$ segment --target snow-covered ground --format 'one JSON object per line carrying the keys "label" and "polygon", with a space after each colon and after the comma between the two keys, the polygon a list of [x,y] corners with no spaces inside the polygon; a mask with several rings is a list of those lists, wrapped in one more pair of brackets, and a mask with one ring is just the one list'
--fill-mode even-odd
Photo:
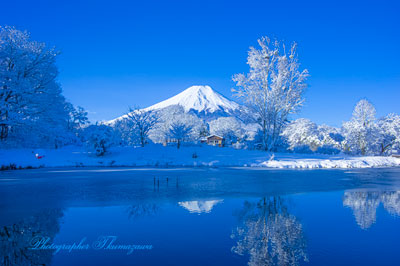
{"label": "snow-covered ground", "polygon": [[[81,166],[146,166],[163,167],[184,166],[188,167],[199,166],[215,167],[222,166],[253,167],[278,168],[357,168],[384,167],[400,167],[400,158],[375,156],[361,157],[353,157],[345,155],[331,155],[301,154],[279,153],[274,154],[253,150],[238,150],[231,148],[221,148],[204,145],[205,146],[192,146],[177,148],[172,146],[164,147],[161,145],[150,145],[143,148],[139,147],[137,148],[129,147],[112,149],[109,153],[102,157],[97,157],[80,147],[67,147],[56,150],[41,150],[19,149],[0,150],[0,165],[7,166],[14,163],[17,167],[37,167],[41,166],[48,167]],[[39,159],[36,158],[35,153],[45,157]]]}

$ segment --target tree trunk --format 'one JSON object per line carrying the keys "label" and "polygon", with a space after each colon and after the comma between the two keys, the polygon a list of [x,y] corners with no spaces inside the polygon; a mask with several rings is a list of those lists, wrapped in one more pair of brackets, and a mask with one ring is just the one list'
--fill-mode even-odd
{"label": "tree trunk", "polygon": [[1,127],[0,140],[5,140],[7,138],[8,134],[8,126],[6,124],[2,124]]}
{"label": "tree trunk", "polygon": [[143,135],[141,134],[140,138],[141,146],[142,147],[146,146],[145,145],[145,140]]}
{"label": "tree trunk", "polygon": [[381,155],[383,155],[386,151],[388,148],[392,146],[392,143],[390,143],[386,145],[385,146],[382,142],[381,147]]}
{"label": "tree trunk", "polygon": [[267,139],[266,132],[266,122],[264,118],[263,123],[263,144],[262,142],[264,150],[267,150],[267,144],[266,137]]}

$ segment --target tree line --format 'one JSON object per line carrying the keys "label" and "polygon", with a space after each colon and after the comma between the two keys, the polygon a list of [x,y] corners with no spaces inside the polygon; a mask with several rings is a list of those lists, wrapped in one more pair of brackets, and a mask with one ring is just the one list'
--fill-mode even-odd
{"label": "tree line", "polygon": [[174,143],[178,148],[184,143],[194,143],[211,134],[219,135],[225,139],[225,144],[237,148],[260,149],[273,152],[296,152],[309,153],[313,152],[335,154],[341,152],[364,155],[388,155],[400,149],[400,117],[396,114],[390,114],[382,118],[377,119],[374,106],[366,99],[360,100],[355,107],[350,121],[343,123],[341,128],[318,125],[307,119],[290,120],[291,115],[299,112],[304,102],[304,92],[307,87],[308,70],[300,68],[296,42],[287,47],[284,43],[264,37],[258,40],[259,48],[250,47],[247,60],[249,72],[245,74],[237,74],[232,77],[237,86],[232,91],[234,96],[243,104],[238,117],[222,117],[207,122],[190,113],[185,113],[181,106],[173,106],[160,110],[150,110],[137,107],[129,109],[123,117],[110,123],[102,123],[90,124],[85,110],[68,102],[62,94],[62,89],[57,79],[58,75],[56,60],[59,53],[56,49],[31,39],[29,33],[12,27],[0,27],[0,147],[48,147],[57,148],[67,145],[83,145],[100,156],[105,154],[111,146],[144,146],[148,143]]}

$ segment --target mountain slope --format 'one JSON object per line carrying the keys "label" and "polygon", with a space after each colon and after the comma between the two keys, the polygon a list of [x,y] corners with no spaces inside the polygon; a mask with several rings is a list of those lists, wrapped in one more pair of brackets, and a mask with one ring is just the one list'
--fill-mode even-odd
{"label": "mountain slope", "polygon": [[[207,120],[216,118],[222,116],[229,116],[237,114],[240,108],[239,104],[226,98],[214,90],[209,86],[192,86],[174,96],[144,109],[145,110],[161,110],[169,107],[178,105],[182,107],[185,113],[191,113]],[[111,124],[126,117],[126,115],[122,116],[110,121],[106,124]]]}
{"label": "mountain slope", "polygon": [[174,105],[178,105],[182,106],[185,112],[194,111],[201,113],[210,113],[219,112],[232,113],[239,109],[239,105],[234,102],[229,100],[220,94],[215,91],[209,86],[192,86],[180,93],[166,100],[151,106],[144,110],[156,110],[165,108]]}

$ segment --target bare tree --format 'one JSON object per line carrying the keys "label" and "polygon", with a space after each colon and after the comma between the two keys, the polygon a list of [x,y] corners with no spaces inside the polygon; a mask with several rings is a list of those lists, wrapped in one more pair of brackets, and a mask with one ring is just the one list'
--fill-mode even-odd
{"label": "bare tree", "polygon": [[157,112],[153,110],[146,110],[136,107],[134,108],[130,108],[126,116],[127,121],[130,125],[131,129],[137,138],[143,148],[148,138],[149,132],[159,121],[159,116]]}
{"label": "bare tree", "polygon": [[181,122],[174,122],[170,127],[169,133],[168,134],[169,138],[176,140],[177,143],[177,147],[179,150],[181,142],[188,138],[193,129],[194,128],[190,125],[187,125]]}

